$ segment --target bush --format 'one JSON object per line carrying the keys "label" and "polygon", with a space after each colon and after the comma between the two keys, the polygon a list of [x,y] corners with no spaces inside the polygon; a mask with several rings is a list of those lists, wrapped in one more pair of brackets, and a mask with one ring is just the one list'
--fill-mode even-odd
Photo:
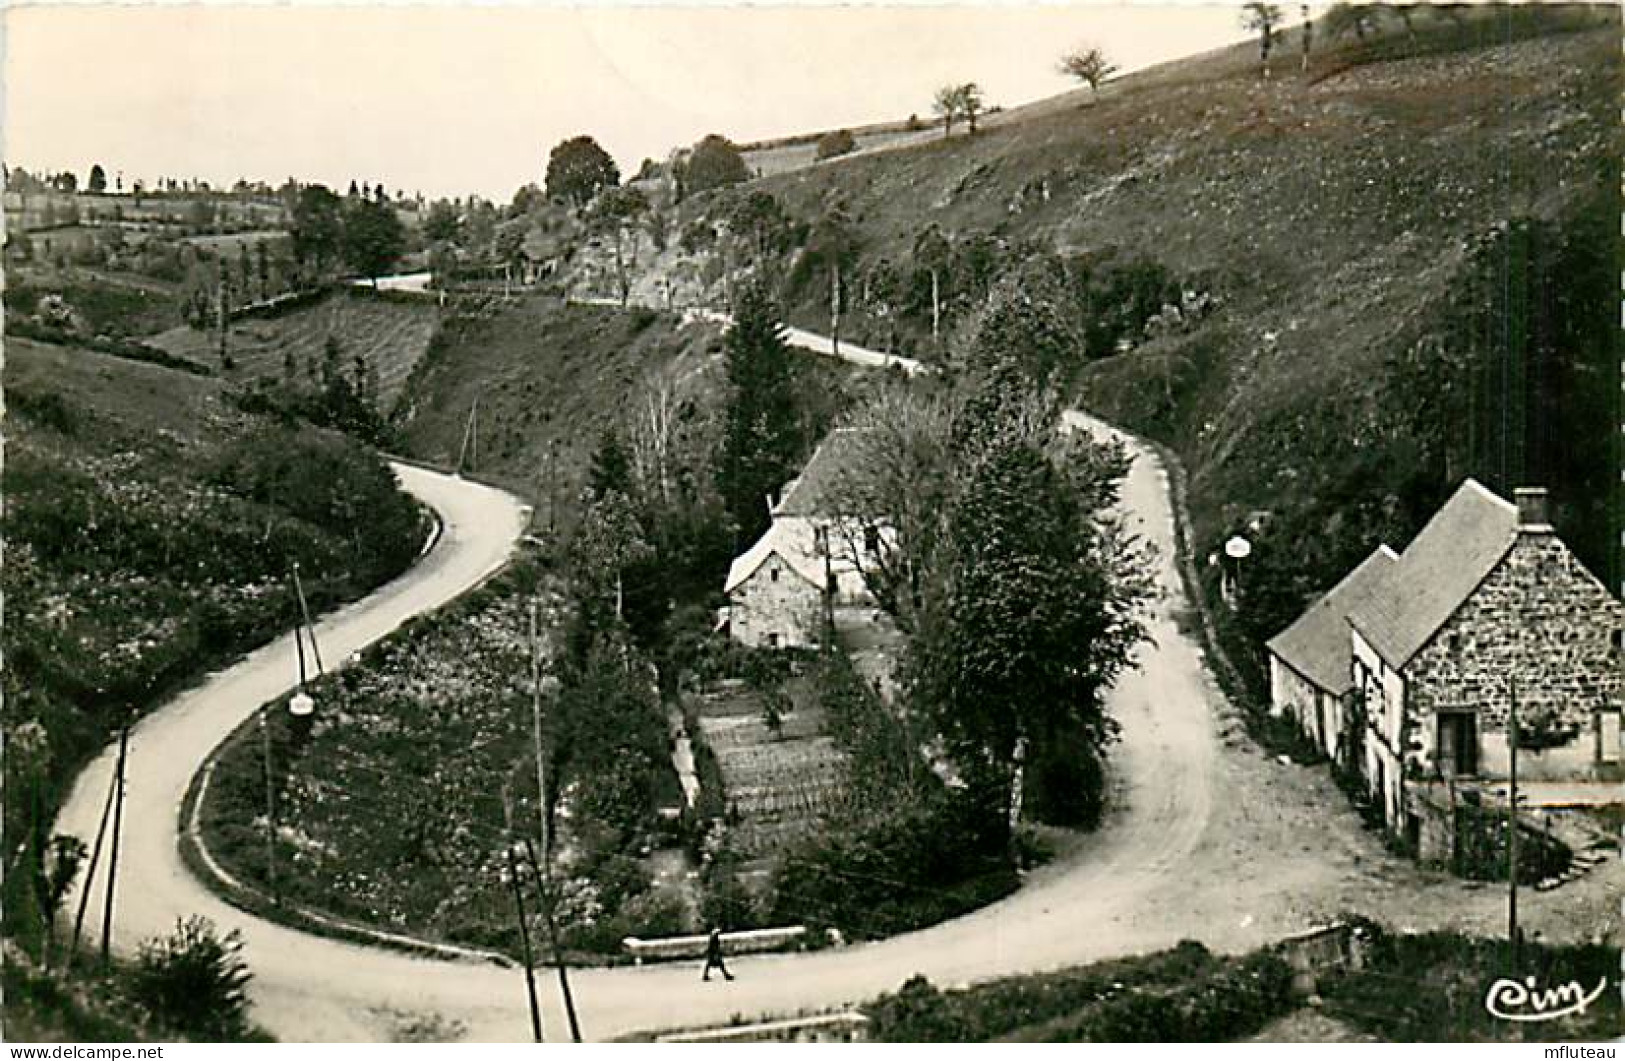
{"label": "bush", "polygon": [[133,993],[163,1027],[186,1036],[207,1041],[234,1041],[248,1033],[246,985],[252,977],[241,955],[242,943],[236,930],[221,938],[210,920],[196,916],[177,923],[176,930],[169,937],[151,939],[143,943],[132,983]]}
{"label": "bush", "polygon": [[774,877],[773,923],[802,923],[814,928],[835,927],[850,937],[873,938],[924,927],[977,908],[1013,892],[1019,883],[1005,848],[1002,829],[968,799],[945,792],[902,803],[854,826],[827,822],[821,832],[786,854]]}
{"label": "bush", "polygon": [[843,129],[824,134],[817,142],[817,158],[821,160],[840,156],[852,152],[856,146],[855,138],[851,132]]}

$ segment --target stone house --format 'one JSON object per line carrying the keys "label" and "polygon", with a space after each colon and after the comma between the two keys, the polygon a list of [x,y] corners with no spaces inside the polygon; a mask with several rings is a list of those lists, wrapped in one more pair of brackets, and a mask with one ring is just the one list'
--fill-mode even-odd
{"label": "stone house", "polygon": [[859,533],[857,543],[850,542],[853,514],[839,512],[836,484],[863,439],[857,429],[841,428],[829,433],[809,460],[799,477],[789,482],[772,508],[772,523],[759,540],[732,562],[725,586],[730,637],[752,647],[810,647],[820,643],[833,608],[873,603],[858,564],[879,549],[885,530]]}
{"label": "stone house", "polygon": [[1463,794],[1504,801],[1510,766],[1510,718],[1516,701],[1520,790],[1530,807],[1559,808],[1620,802],[1624,797],[1620,716],[1625,703],[1625,607],[1574,557],[1548,521],[1544,489],[1519,489],[1516,506],[1468,479],[1401,554],[1382,547],[1269,644],[1273,712],[1293,717],[1318,746],[1357,777],[1391,829],[1428,860],[1449,855],[1454,808]]}

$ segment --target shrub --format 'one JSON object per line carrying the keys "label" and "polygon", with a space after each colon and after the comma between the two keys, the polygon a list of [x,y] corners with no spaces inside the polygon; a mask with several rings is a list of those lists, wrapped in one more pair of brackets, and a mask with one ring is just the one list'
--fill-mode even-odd
{"label": "shrub", "polygon": [[151,939],[143,944],[132,982],[133,993],[163,1027],[190,1037],[211,1041],[240,1040],[248,1031],[246,986],[252,976],[243,960],[240,935],[234,931],[221,938],[210,920],[196,916],[179,922],[171,936]]}
{"label": "shrub", "polygon": [[817,158],[821,160],[839,156],[852,152],[856,146],[855,138],[851,132],[843,129],[824,134],[817,142]]}

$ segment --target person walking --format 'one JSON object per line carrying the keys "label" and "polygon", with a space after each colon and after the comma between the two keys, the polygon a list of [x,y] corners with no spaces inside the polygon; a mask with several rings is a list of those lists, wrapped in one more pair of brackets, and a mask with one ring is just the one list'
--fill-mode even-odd
{"label": "person walking", "polygon": [[707,938],[704,968],[702,972],[702,981],[709,981],[711,969],[715,968],[720,971],[726,980],[731,981],[735,978],[728,970],[724,962],[721,931],[716,927],[712,927]]}

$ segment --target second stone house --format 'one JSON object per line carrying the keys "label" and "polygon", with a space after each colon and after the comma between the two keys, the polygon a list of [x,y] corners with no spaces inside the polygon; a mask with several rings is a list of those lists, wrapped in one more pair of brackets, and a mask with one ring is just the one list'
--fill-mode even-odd
{"label": "second stone house", "polygon": [[1289,715],[1331,757],[1358,778],[1392,830],[1428,860],[1449,856],[1457,800],[1504,798],[1511,762],[1510,720],[1516,711],[1520,789],[1530,807],[1561,809],[1622,801],[1621,709],[1625,706],[1624,607],[1574,556],[1549,523],[1544,489],[1519,489],[1514,505],[1469,478],[1401,554],[1382,547],[1269,644],[1273,712]]}

